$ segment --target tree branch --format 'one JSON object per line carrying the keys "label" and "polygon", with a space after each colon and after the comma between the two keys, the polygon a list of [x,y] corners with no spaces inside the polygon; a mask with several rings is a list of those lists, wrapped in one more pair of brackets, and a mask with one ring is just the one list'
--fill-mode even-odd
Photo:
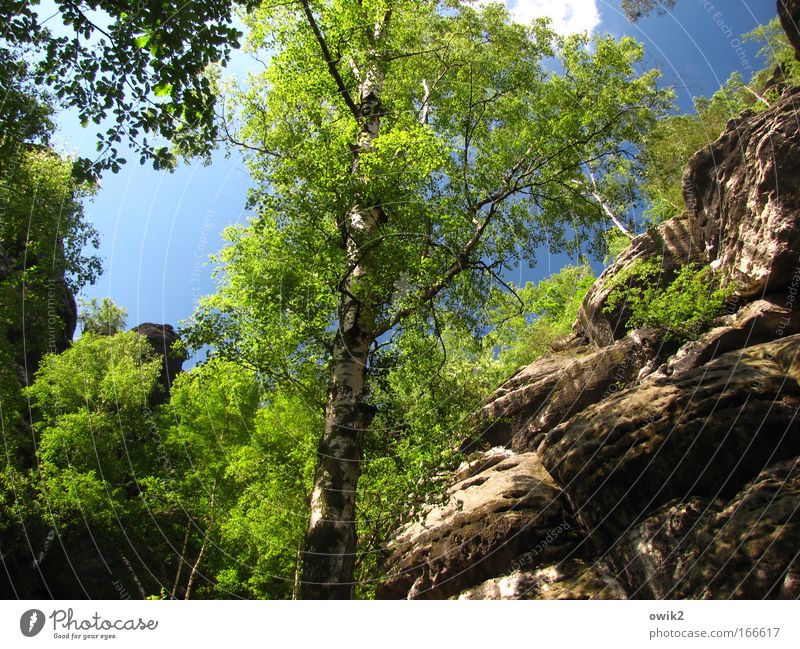
{"label": "tree branch", "polygon": [[360,111],[354,102],[348,91],[332,57],[330,51],[315,19],[308,0],[300,0],[307,19],[321,50],[329,71],[337,86],[339,93],[342,97],[350,111],[356,119],[360,119]]}
{"label": "tree branch", "polygon": [[[457,255],[455,260],[435,282],[417,292],[415,303],[420,304],[426,304],[431,301],[459,274],[473,265],[469,258],[481,240],[484,233],[496,213],[496,204],[492,203],[487,216]],[[388,331],[409,315],[415,311],[414,305],[399,310],[392,316],[376,327],[376,338]]]}

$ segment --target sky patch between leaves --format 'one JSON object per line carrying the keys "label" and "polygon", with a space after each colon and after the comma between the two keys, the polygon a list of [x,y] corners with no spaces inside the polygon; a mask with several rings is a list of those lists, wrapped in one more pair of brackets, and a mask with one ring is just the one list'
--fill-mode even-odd
{"label": "sky patch between leaves", "polygon": [[[528,23],[537,18],[547,16],[552,20],[553,29],[559,33],[564,35],[578,32],[594,30],[599,24],[601,20],[596,0],[505,0],[505,4],[515,21],[521,23]],[[497,0],[478,0],[478,4],[484,5]]]}

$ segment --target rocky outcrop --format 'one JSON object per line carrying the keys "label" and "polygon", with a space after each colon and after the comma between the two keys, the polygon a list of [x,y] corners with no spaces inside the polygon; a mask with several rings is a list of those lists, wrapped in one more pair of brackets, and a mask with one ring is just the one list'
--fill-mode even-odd
{"label": "rocky outcrop", "polygon": [[156,401],[163,402],[169,398],[171,383],[182,370],[182,365],[185,359],[183,355],[175,350],[175,343],[180,339],[171,324],[163,324],[143,323],[130,330],[136,332],[145,337],[155,352],[162,357],[163,363],[159,379],[159,383],[164,390],[156,397]]}
{"label": "rocky outcrop", "polygon": [[675,349],[663,343],[659,330],[639,330],[608,346],[597,350],[587,347],[573,347],[543,357],[520,371],[495,392],[475,417],[475,426],[482,440],[491,445],[506,445],[518,452],[535,449],[545,433],[591,404],[635,383],[643,367],[657,359],[666,360],[669,351]]}
{"label": "rocky outcrop", "polygon": [[[800,89],[788,89],[769,110],[730,122],[720,139],[692,157],[683,180],[687,213],[638,238],[593,285],[581,307],[571,341],[516,373],[492,395],[472,420],[480,448],[495,447],[461,466],[443,503],[430,503],[421,521],[408,523],[392,541],[385,584],[378,591],[380,597],[491,599],[628,598],[800,598],[800,313],[800,188],[795,181],[800,171]],[[650,280],[629,272],[640,261],[657,258],[662,266],[658,283],[666,287],[683,265],[693,262],[708,263],[737,286],[737,297],[707,330],[678,348],[666,346],[661,330],[629,331],[626,305],[609,310],[610,279],[621,285]],[[800,4],[786,0],[786,10],[797,14]]]}
{"label": "rocky outcrop", "polygon": [[460,594],[459,599],[537,599],[546,600],[569,599],[595,599],[614,600],[627,599],[625,589],[605,562],[586,562],[580,559],[574,559],[526,571],[516,571],[509,575],[489,580]]}
{"label": "rocky outcrop", "polygon": [[702,335],[696,340],[686,343],[663,365],[650,376],[662,378],[697,368],[727,352],[744,348],[785,336],[800,333],[800,311],[794,310],[790,295],[772,296],[746,304],[734,314],[718,318],[717,325]]}
{"label": "rocky outcrop", "polygon": [[587,408],[567,422],[549,431],[537,451],[548,471],[575,503],[582,503],[577,517],[599,546],[607,547],[645,513],[673,499],[708,494],[713,496],[734,494],[750,479],[771,462],[800,455],[800,420],[796,419],[800,398],[800,358],[800,335],[785,340],[731,352],[699,368],[684,373],[676,378],[654,380],[617,394]]}
{"label": "rocky outcrop", "polygon": [[394,540],[394,554],[390,561],[395,567],[379,590],[379,597],[441,598],[452,596],[490,577],[514,570],[514,561],[531,548],[542,548],[534,560],[536,564],[567,556],[577,545],[571,530],[573,526],[560,490],[534,454],[525,454],[510,457],[492,466],[487,470],[454,485],[448,492],[444,503],[427,511],[423,520],[409,524]]}
{"label": "rocky outcrop", "polygon": [[695,498],[666,505],[621,538],[612,554],[618,558],[618,567],[611,573],[634,587],[630,595],[641,598],[772,598],[795,599],[800,598],[800,562],[797,543],[800,533],[800,463],[794,458],[773,465],[762,471],[731,500]]}
{"label": "rocky outcrop", "polygon": [[27,256],[13,255],[0,241],[0,307],[3,311],[4,328],[0,332],[3,339],[2,346],[7,344],[13,358],[14,373],[18,375],[21,386],[30,385],[41,360],[48,353],[61,353],[70,346],[77,324],[77,306],[73,295],[63,274],[56,273],[48,277],[46,271],[38,274],[34,273],[24,282],[20,280],[27,268],[37,268],[37,259]]}
{"label": "rocky outcrop", "polygon": [[378,592],[381,597],[548,598],[696,597],[738,597],[789,596],[797,591],[800,560],[789,546],[796,537],[800,504],[800,383],[800,334],[730,352],[698,367],[667,378],[653,377],[606,397],[548,431],[535,451],[502,459],[498,448],[490,452],[487,466],[451,487],[444,504],[428,509],[423,520],[410,524],[395,537],[387,580]]}
{"label": "rocky outcrop", "polygon": [[[649,258],[659,258],[661,263],[661,274],[657,281],[665,285],[674,277],[675,271],[685,264],[696,262],[705,262],[705,256],[700,245],[700,234],[693,219],[682,217],[668,221],[651,231],[638,236],[613,264],[604,271],[590,289],[579,311],[575,326],[577,334],[596,347],[605,347],[626,335],[629,312],[623,304],[612,310],[608,309],[608,299],[613,286],[608,280],[631,269],[639,262]],[[632,286],[638,279],[630,278],[626,285]]]}
{"label": "rocky outcrop", "polygon": [[800,284],[800,188],[796,182],[800,169],[800,133],[797,107],[800,100],[800,87],[787,91],[773,107],[759,114],[746,114],[730,122],[720,138],[695,154],[690,160],[682,181],[685,201],[698,228],[701,246],[709,262],[736,282],[738,293],[744,296],[760,296]]}
{"label": "rocky outcrop", "polygon": [[795,55],[798,61],[800,61],[800,0],[777,0],[777,9],[781,24],[795,50]]}

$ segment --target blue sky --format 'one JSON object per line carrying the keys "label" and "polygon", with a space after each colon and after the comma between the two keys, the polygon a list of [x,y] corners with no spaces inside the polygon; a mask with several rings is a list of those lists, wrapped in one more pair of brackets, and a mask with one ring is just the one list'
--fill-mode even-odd
{"label": "blue sky", "polygon": [[[117,175],[107,174],[97,195],[87,204],[86,213],[103,237],[100,250],[105,272],[96,284],[83,290],[83,297],[110,297],[129,310],[128,325],[149,322],[178,324],[190,316],[198,297],[215,290],[210,267],[205,263],[209,254],[222,247],[221,232],[226,225],[246,222],[244,209],[249,177],[240,157],[217,153],[208,167],[199,163],[183,165],[172,175],[130,162]],[[678,0],[678,6],[667,15],[650,17],[632,26],[619,11],[619,0],[508,0],[507,4],[517,19],[526,20],[538,15],[551,15],[557,28],[563,32],[590,29],[620,36],[628,33],[644,43],[647,66],[663,69],[663,84],[675,86],[681,110],[692,110],[692,97],[712,94],[735,69],[748,76],[742,57],[752,63],[756,57],[756,44],[738,42],[739,35],[774,17],[774,0]],[[64,149],[90,156],[94,150],[94,129],[81,129],[73,115],[62,115],[57,141]],[[569,259],[542,251],[536,269],[521,269],[515,281],[537,280],[561,268]],[[231,70],[240,76],[249,65],[246,55],[238,54]]]}

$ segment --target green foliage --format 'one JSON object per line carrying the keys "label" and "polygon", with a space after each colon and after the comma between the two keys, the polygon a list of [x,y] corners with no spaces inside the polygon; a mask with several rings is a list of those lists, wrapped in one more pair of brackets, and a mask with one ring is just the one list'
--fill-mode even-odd
{"label": "green foliage", "polygon": [[494,330],[486,336],[486,344],[492,345],[497,355],[497,381],[502,381],[514,371],[546,353],[555,341],[570,333],[582,301],[595,279],[595,275],[587,264],[576,266],[566,266],[557,273],[536,284],[529,282],[523,287],[516,290],[516,296],[505,292],[496,292],[492,304],[491,322]]}
{"label": "green foliage", "polygon": [[616,228],[611,228],[606,234],[607,252],[603,262],[607,266],[614,262],[619,256],[631,243],[631,239],[625,235]]}
{"label": "green foliage", "polygon": [[126,327],[127,309],[115,304],[112,299],[106,297],[98,302],[97,298],[79,301],[78,320],[82,326],[83,333],[92,333],[102,335],[112,335],[120,332]]}
{"label": "green foliage", "polygon": [[162,424],[161,413],[148,407],[162,364],[145,338],[133,332],[109,336],[87,333],[63,353],[44,356],[32,385],[24,390],[33,418],[30,432],[35,442],[35,461],[20,469],[23,479],[14,479],[19,520],[29,535],[26,547],[35,562],[19,565],[25,554],[16,549],[17,572],[14,581],[39,593],[42,584],[25,586],[27,573],[38,578],[56,593],[75,594],[92,591],[95,596],[112,596],[117,594],[109,575],[109,570],[134,593],[138,585],[131,578],[131,557],[149,566],[151,573],[139,573],[149,589],[158,589],[151,579],[159,570],[162,549],[158,524],[144,498],[148,482],[165,479],[159,456],[158,429]]}
{"label": "green foliage", "polygon": [[[351,400],[378,407],[372,430],[365,432],[359,507],[361,575],[370,575],[381,555],[369,549],[384,542],[390,529],[438,482],[432,476],[453,456],[459,421],[501,378],[503,364],[520,363],[546,350],[547,343],[567,329],[561,320],[526,340],[524,351],[502,340],[489,344],[476,339],[493,325],[487,303],[495,297],[497,279],[524,260],[531,262],[538,245],[547,242],[553,251],[603,248],[602,213],[576,189],[590,182],[597,191],[619,197],[630,189],[630,152],[670,98],[656,87],[657,72],[638,72],[643,49],[631,39],[560,37],[541,20],[529,26],[511,23],[504,7],[495,4],[479,12],[463,4],[406,2],[351,3],[335,1],[314,7],[313,25],[301,5],[262,5],[248,20],[251,48],[267,57],[264,73],[251,76],[247,90],[234,90],[231,103],[254,182],[249,204],[256,214],[248,225],[227,229],[228,245],[217,258],[219,290],[203,299],[186,333],[190,347],[212,346],[212,355],[253,371],[262,379],[267,401],[290,390],[324,413],[329,381],[348,354],[334,354],[346,316],[353,336],[366,340],[365,388]],[[380,102],[379,115],[367,116],[371,95]],[[370,79],[380,77],[378,97],[368,90]],[[335,62],[325,60],[324,49],[335,52]],[[387,21],[376,38],[376,21]],[[312,438],[323,432],[322,417]]]}
{"label": "green foliage", "polygon": [[641,327],[656,327],[665,329],[667,338],[682,342],[697,338],[723,310],[735,291],[733,283],[721,283],[710,267],[692,263],[681,267],[672,281],[665,285],[660,257],[652,257],[638,262],[616,275],[610,282],[611,291],[604,310],[611,313],[623,308],[630,314],[627,323],[628,331]]}
{"label": "green foliage", "polygon": [[[199,597],[226,597],[289,598],[292,593],[296,554],[307,523],[306,498],[313,468],[314,431],[320,416],[319,410],[310,411],[301,399],[288,394],[273,395],[268,402],[262,401],[262,390],[255,374],[229,362],[217,359],[183,374],[175,381],[169,411],[177,423],[169,431],[165,442],[175,474],[174,488],[169,498],[189,517],[190,546],[197,557],[203,547],[202,578],[195,595]],[[179,581],[178,596],[185,596],[189,575],[188,569]],[[162,499],[154,498],[154,506]]]}
{"label": "green foliage", "polygon": [[24,391],[39,414],[36,430],[39,438],[38,455],[42,497],[53,525],[69,527],[77,523],[76,515],[91,516],[110,524],[116,508],[138,510],[137,506],[128,500],[129,489],[137,489],[137,476],[149,474],[155,455],[148,450],[147,428],[148,397],[155,388],[161,364],[144,337],[133,332],[103,337],[88,332],[70,349],[59,355],[48,355],[43,359],[33,384]]}
{"label": "green foliage", "polygon": [[[55,15],[39,11],[38,2],[5,1],[0,4],[0,23],[4,26],[0,47],[0,80],[5,70],[15,70],[26,60],[37,84],[50,89],[62,105],[76,110],[83,125],[102,125],[107,128],[97,134],[99,155],[96,160],[82,159],[76,167],[84,174],[95,175],[108,168],[116,172],[125,161],[118,149],[124,133],[142,160],[151,159],[157,169],[173,165],[177,154],[193,151],[207,153],[219,135],[214,120],[215,95],[210,82],[203,74],[208,65],[225,63],[242,35],[233,24],[235,8],[251,9],[257,3],[252,0],[213,0],[190,4],[169,0],[154,2],[119,2],[115,0],[54,0]],[[175,144],[172,152],[163,142],[164,137]],[[54,22],[60,22],[58,29],[50,30]]]}
{"label": "green foliage", "polygon": [[[345,247],[358,239],[344,221],[354,199],[384,214],[379,235],[364,244],[363,263],[370,269],[363,288],[375,332],[402,326],[400,314],[420,310],[431,328],[434,308],[458,312],[476,332],[485,326],[485,302],[494,278],[525,259],[531,261],[536,245],[547,242],[554,251],[604,247],[600,213],[573,188],[585,184],[586,160],[597,160],[594,172],[601,192],[622,183],[629,153],[620,143],[636,144],[668,98],[655,88],[656,72],[637,74],[642,48],[630,39],[588,38],[576,35],[562,40],[541,21],[530,27],[508,23],[506,10],[495,5],[480,13],[460,4],[445,11],[435,3],[401,3],[393,7],[391,26],[377,53],[366,46],[382,3],[359,6],[335,2],[319,10],[319,27],[336,51],[340,69],[346,88],[358,88],[358,71],[379,61],[383,75],[380,131],[370,150],[359,156],[360,178],[354,177],[352,143],[359,127],[330,75],[313,34],[297,6],[265,5],[248,18],[250,48],[270,50],[268,70],[250,79],[249,89],[233,93],[254,184],[249,203],[258,214],[250,225],[225,232],[231,245],[220,254],[219,291],[202,301],[189,332],[191,346],[212,345],[218,353],[254,368],[275,381],[326,383],[330,345],[336,330],[339,302],[353,266]],[[466,245],[470,248],[459,273],[451,271]],[[423,79],[431,88],[424,106]],[[484,219],[477,242],[469,242]]]}

